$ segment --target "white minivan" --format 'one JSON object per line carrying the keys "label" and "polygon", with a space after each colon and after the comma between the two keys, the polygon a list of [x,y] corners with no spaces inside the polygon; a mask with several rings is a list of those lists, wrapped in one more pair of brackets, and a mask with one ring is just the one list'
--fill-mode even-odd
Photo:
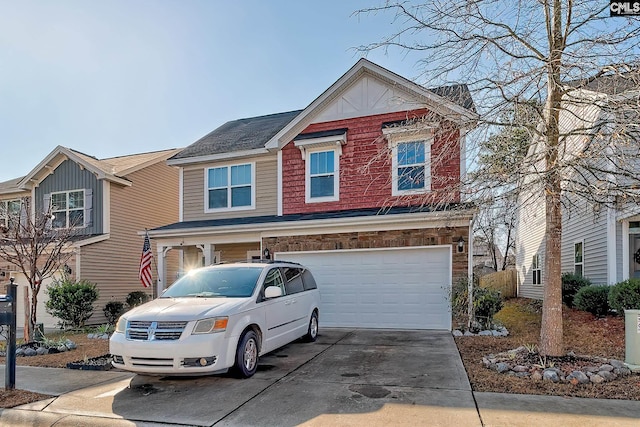
{"label": "white minivan", "polygon": [[114,367],[138,373],[164,375],[179,375],[221,373],[230,369],[241,378],[251,377],[257,370],[259,357],[302,337],[309,341],[315,341],[318,331],[320,296],[316,283],[310,271],[300,264],[283,261],[220,264],[193,270],[179,279],[162,293],[160,297],[127,312],[118,320],[116,329],[110,340],[110,350]]}

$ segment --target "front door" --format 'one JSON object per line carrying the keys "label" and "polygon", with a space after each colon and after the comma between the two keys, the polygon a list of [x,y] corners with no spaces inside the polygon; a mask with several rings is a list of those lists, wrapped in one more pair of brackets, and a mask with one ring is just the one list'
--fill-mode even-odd
{"label": "front door", "polygon": [[631,234],[630,237],[630,264],[629,262],[630,270],[630,278],[640,278],[640,234]]}

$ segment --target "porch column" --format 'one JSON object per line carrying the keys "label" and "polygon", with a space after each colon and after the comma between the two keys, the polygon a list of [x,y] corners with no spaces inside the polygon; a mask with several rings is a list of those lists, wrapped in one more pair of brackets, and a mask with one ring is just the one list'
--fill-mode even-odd
{"label": "porch column", "polygon": [[211,265],[213,262],[213,256],[215,249],[215,245],[208,243],[204,243],[201,248],[202,251],[204,255],[204,265],[207,266]]}
{"label": "porch column", "polygon": [[158,276],[157,281],[155,297],[160,296],[164,288],[164,284],[166,281],[166,275],[165,256],[166,252],[169,248],[159,245],[157,247],[157,272]]}
{"label": "porch column", "polygon": [[629,245],[630,241],[629,226],[629,220],[625,218],[622,222],[621,240],[622,246],[622,280],[628,280],[630,277],[630,249]]}

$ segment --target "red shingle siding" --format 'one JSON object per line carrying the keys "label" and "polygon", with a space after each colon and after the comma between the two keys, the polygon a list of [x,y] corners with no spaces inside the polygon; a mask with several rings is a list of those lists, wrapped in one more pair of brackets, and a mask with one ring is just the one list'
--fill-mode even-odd
{"label": "red shingle siding", "polygon": [[[417,205],[444,201],[455,202],[459,200],[458,189],[451,191],[451,185],[459,183],[460,167],[459,130],[455,129],[437,132],[432,149],[432,194],[415,197],[392,197],[391,178],[391,158],[385,152],[387,141],[382,138],[382,123],[403,120],[409,117],[418,117],[426,114],[427,110],[418,110],[410,112],[400,112],[313,124],[300,133],[307,133],[347,128],[347,144],[342,147],[342,154],[340,158],[340,178],[339,201],[305,204],[305,164],[299,149],[291,142],[282,148],[283,188],[283,214],[322,212],[328,211],[395,206]],[[447,153],[447,157],[443,158],[440,153]],[[448,191],[435,191],[444,189]]]}

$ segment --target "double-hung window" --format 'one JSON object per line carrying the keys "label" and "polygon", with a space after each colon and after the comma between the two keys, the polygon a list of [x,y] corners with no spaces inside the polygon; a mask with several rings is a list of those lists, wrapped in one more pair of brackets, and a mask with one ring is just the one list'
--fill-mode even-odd
{"label": "double-hung window", "polygon": [[333,201],[338,200],[339,183],[338,172],[338,161],[339,156],[334,148],[329,150],[311,151],[307,151],[306,170],[306,198],[307,202],[312,202]]}
{"label": "double-hung window", "polygon": [[390,145],[392,156],[392,195],[397,196],[418,193],[428,193],[431,189],[431,146],[433,138],[433,124],[422,128],[416,128],[412,126],[404,126],[383,128],[383,133],[386,137]]}
{"label": "double-hung window", "polygon": [[57,192],[51,193],[50,197],[51,213],[53,215],[52,224],[52,228],[64,228],[85,227],[85,190],[75,190],[73,191]]}
{"label": "double-hung window", "polygon": [[299,135],[294,140],[294,145],[300,149],[305,165],[305,203],[331,202],[339,200],[340,178],[340,158],[342,154],[342,148],[347,142],[347,128],[329,130]]}
{"label": "double-hung window", "polygon": [[11,225],[12,221],[19,220],[21,201],[19,200],[11,200],[7,201],[0,201],[0,227],[8,227]]}
{"label": "double-hung window", "polygon": [[532,264],[531,268],[532,272],[532,281],[533,285],[540,285],[542,284],[541,277],[541,272],[540,255],[538,254],[534,254],[532,260]]}
{"label": "double-hung window", "polygon": [[232,165],[206,169],[206,211],[212,211],[226,209],[250,209],[254,207],[255,194],[254,185],[255,178],[254,171],[255,163],[248,163],[246,164]]}
{"label": "double-hung window", "polygon": [[399,142],[395,148],[395,156],[396,164],[394,168],[394,180],[396,192],[400,194],[410,192],[422,192],[428,190],[428,183],[429,166],[426,162],[428,150],[426,141]]}
{"label": "double-hung window", "polygon": [[583,251],[584,243],[585,242],[582,241],[574,243],[574,273],[581,276],[583,275],[584,267],[584,261],[583,263],[584,256]]}

